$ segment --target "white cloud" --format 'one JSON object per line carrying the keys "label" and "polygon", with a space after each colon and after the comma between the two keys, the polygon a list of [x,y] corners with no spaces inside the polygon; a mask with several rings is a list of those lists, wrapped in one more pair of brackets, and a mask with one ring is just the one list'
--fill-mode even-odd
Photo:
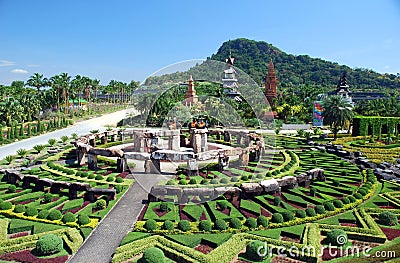
{"label": "white cloud", "polygon": [[19,69],[15,69],[11,70],[11,73],[20,74],[26,74],[29,72],[27,70]]}
{"label": "white cloud", "polygon": [[3,66],[10,66],[15,65],[15,62],[10,61],[6,60],[4,60],[0,59],[0,67]]}

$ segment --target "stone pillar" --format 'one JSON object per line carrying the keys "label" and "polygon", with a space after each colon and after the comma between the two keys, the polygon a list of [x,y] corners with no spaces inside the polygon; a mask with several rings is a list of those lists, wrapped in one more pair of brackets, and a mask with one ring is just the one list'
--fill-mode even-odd
{"label": "stone pillar", "polygon": [[85,152],[82,148],[78,147],[76,150],[77,160],[78,165],[84,165],[86,161],[85,158]]}
{"label": "stone pillar", "polygon": [[96,201],[95,199],[96,199],[92,191],[87,191],[84,196],[85,200],[92,202],[92,203]]}
{"label": "stone pillar", "polygon": [[107,136],[108,135],[104,135],[99,139],[101,140],[101,144],[106,144],[108,139]]}
{"label": "stone pillar", "polygon": [[180,137],[175,135],[171,136],[169,136],[168,139],[168,149],[176,151],[179,151],[180,149]]}
{"label": "stone pillar", "polygon": [[61,189],[60,190],[60,186],[54,185],[52,185],[50,189],[50,193],[55,194],[59,194]]}
{"label": "stone pillar", "polygon": [[201,152],[205,152],[208,151],[207,137],[207,133],[205,132],[203,133],[201,133]]}
{"label": "stone pillar", "polygon": [[186,136],[184,135],[180,135],[180,147],[187,147],[186,142]]}
{"label": "stone pillar", "polygon": [[161,173],[160,161],[159,159],[155,159],[151,158],[152,163],[154,167],[156,170],[152,172],[155,173]]}
{"label": "stone pillar", "polygon": [[198,163],[197,159],[193,158],[189,159],[187,161],[188,171],[187,169],[188,175],[189,176],[195,176],[199,175],[198,164]]}
{"label": "stone pillar", "polygon": [[122,157],[123,158],[118,158],[117,161],[117,171],[121,173],[125,171],[126,169],[127,164],[126,159]]}
{"label": "stone pillar", "polygon": [[240,166],[247,166],[249,162],[249,154],[248,150],[243,150],[241,154],[239,156],[239,160]]}
{"label": "stone pillar", "polygon": [[231,136],[229,132],[228,131],[224,131],[223,137],[224,135],[224,141],[226,142],[230,142],[231,140]]}
{"label": "stone pillar", "polygon": [[221,135],[219,131],[217,131],[216,136],[216,140],[221,140]]}
{"label": "stone pillar", "polygon": [[89,141],[90,146],[95,147],[96,145],[96,143],[95,138],[90,138]]}
{"label": "stone pillar", "polygon": [[134,151],[137,152],[143,152],[144,150],[144,138],[143,133],[139,132],[135,132],[134,141]]}
{"label": "stone pillar", "polygon": [[207,143],[207,129],[192,129],[191,132],[191,146],[192,146],[195,153],[197,153],[204,152],[208,150]]}
{"label": "stone pillar", "polygon": [[116,142],[117,140],[117,134],[115,133],[111,135],[111,140],[112,142]]}
{"label": "stone pillar", "polygon": [[92,154],[88,154],[88,169],[91,170],[96,170],[98,169],[97,156],[98,155]]}
{"label": "stone pillar", "polygon": [[242,134],[239,132],[237,135],[237,143],[240,147],[242,140]]}
{"label": "stone pillar", "polygon": [[[153,159],[146,159],[144,165],[145,173],[148,174],[155,174],[160,173],[160,162],[159,160]],[[155,163],[157,163],[158,160],[158,169],[155,165]],[[155,160],[156,162],[154,162]]]}

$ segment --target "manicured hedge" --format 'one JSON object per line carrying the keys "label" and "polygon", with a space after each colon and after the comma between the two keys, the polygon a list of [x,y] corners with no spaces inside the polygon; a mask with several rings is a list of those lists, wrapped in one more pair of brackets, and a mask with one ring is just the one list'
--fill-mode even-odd
{"label": "manicured hedge", "polygon": [[46,256],[60,252],[63,248],[63,241],[59,236],[52,234],[51,234],[40,237],[36,244],[36,250],[35,250],[38,255]]}

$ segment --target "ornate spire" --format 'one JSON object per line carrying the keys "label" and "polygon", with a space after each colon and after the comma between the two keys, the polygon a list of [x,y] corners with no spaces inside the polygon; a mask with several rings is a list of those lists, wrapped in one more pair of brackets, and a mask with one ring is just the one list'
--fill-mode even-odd
{"label": "ornate spire", "polygon": [[270,105],[274,105],[274,101],[277,97],[277,91],[278,79],[277,79],[275,71],[274,66],[272,59],[271,59],[268,66],[268,71],[265,82],[265,94],[267,98]]}
{"label": "ornate spire", "polygon": [[229,56],[226,60],[226,62],[228,65],[229,66],[233,66],[234,64],[234,60],[236,60],[232,57],[232,53],[233,52],[229,51]]}
{"label": "ornate spire", "polygon": [[188,81],[188,88],[185,95],[185,103],[188,104],[192,105],[193,103],[197,103],[198,101],[198,96],[196,95],[196,91],[193,83],[194,81],[191,74]]}
{"label": "ornate spire", "polygon": [[347,88],[349,87],[346,77],[346,72],[343,72],[337,86],[337,88],[343,87],[347,87]]}

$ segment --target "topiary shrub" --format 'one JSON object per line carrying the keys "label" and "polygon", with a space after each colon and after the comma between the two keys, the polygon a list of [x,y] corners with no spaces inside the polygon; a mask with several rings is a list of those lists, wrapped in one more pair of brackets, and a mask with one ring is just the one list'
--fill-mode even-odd
{"label": "topiary shrub", "polygon": [[356,202],[356,198],[354,196],[350,195],[349,197],[348,195],[348,198],[350,202],[351,203],[352,203]]}
{"label": "topiary shrub", "polygon": [[98,180],[103,180],[103,176],[99,174],[95,176],[95,179]]}
{"label": "topiary shrub", "polygon": [[179,182],[179,184],[183,185],[187,185],[188,183],[186,179],[181,179]]}
{"label": "topiary shrub", "polygon": [[191,229],[190,222],[187,220],[182,220],[178,222],[178,229],[185,232],[189,231]]}
{"label": "topiary shrub", "polygon": [[219,208],[219,210],[225,210],[228,206],[228,201],[224,200],[219,200],[221,201],[217,201],[217,205]]}
{"label": "topiary shrub", "polygon": [[260,215],[259,217],[258,215],[257,221],[257,225],[260,226],[267,227],[269,223],[268,218],[262,215]]}
{"label": "topiary shrub", "polygon": [[384,211],[379,214],[379,223],[383,225],[392,226],[396,225],[398,224],[398,220],[397,215],[389,211]]}
{"label": "topiary shrub", "polygon": [[333,186],[338,187],[340,184],[341,183],[337,180],[333,180]]}
{"label": "topiary shrub", "polygon": [[310,195],[313,197],[315,197],[317,192],[318,191],[314,188],[310,188]]}
{"label": "topiary shrub", "polygon": [[271,221],[274,223],[283,223],[284,221],[282,214],[278,213],[274,213],[272,216]]}
{"label": "topiary shrub", "polygon": [[212,230],[212,226],[210,221],[206,220],[203,220],[199,222],[198,227],[200,231],[204,231],[208,232]]}
{"label": "topiary shrub", "polygon": [[3,201],[1,202],[0,203],[0,210],[8,210],[12,208],[12,203],[8,201]]}
{"label": "topiary shrub", "polygon": [[197,183],[196,180],[197,179],[191,178],[189,182],[189,184],[196,184]]}
{"label": "topiary shrub", "polygon": [[305,218],[307,216],[306,211],[299,209],[300,210],[296,210],[296,217],[301,218]]}
{"label": "topiary shrub", "polygon": [[104,199],[100,199],[96,201],[94,207],[97,209],[101,209],[99,210],[106,208],[107,203],[106,202]]}
{"label": "topiary shrub", "polygon": [[231,178],[231,182],[238,182],[239,181],[239,177],[235,176],[234,176],[232,177]]}
{"label": "topiary shrub", "polygon": [[334,211],[335,209],[335,207],[332,202],[328,202],[324,204],[324,208],[328,211]]}
{"label": "topiary shrub", "polygon": [[174,230],[174,223],[172,221],[168,220],[164,221],[164,222],[162,226],[162,229],[165,230]]}
{"label": "topiary shrub", "polygon": [[96,176],[94,174],[90,173],[88,176],[89,179],[94,179]]}
{"label": "topiary shrub", "polygon": [[76,216],[71,212],[67,212],[67,213],[63,215],[62,220],[62,222],[66,223],[71,222],[75,222],[76,220]]}
{"label": "topiary shrub", "polygon": [[276,196],[275,198],[274,196],[274,206],[279,206],[280,205],[282,201],[280,197]]}
{"label": "topiary shrub", "polygon": [[251,217],[247,218],[245,222],[245,226],[249,227],[250,229],[258,227],[257,226],[257,220],[254,218]]}
{"label": "topiary shrub", "polygon": [[48,216],[49,215],[49,211],[47,210],[42,210],[40,211],[39,212],[37,218],[42,219],[46,219]]}
{"label": "topiary shrub", "polygon": [[25,211],[24,215],[29,216],[36,216],[38,213],[38,211],[36,207],[30,206],[31,207],[27,207]]}
{"label": "topiary shrub", "polygon": [[158,248],[154,247],[153,247],[145,250],[142,257],[138,262],[139,263],[164,263],[165,261],[165,256],[162,250]]}
{"label": "topiary shrub", "polygon": [[347,197],[343,197],[341,200],[343,204],[349,204],[350,202],[349,198]]}
{"label": "topiary shrub", "polygon": [[220,178],[220,183],[221,183],[225,184],[229,182],[229,179],[225,177],[221,179]]}
{"label": "topiary shrub", "polygon": [[368,193],[363,189],[359,189],[358,192],[361,196],[364,196]]}
{"label": "topiary shrub", "polygon": [[257,174],[256,178],[259,179],[263,179],[264,177],[264,175],[262,174]]}
{"label": "topiary shrub", "polygon": [[60,220],[62,217],[62,213],[58,210],[54,209],[50,211],[47,217],[48,220]]}
{"label": "topiary shrub", "polygon": [[113,182],[115,179],[116,178],[112,176],[108,176],[106,180],[108,182]]}
{"label": "topiary shrub", "polygon": [[241,180],[246,181],[248,181],[248,176],[246,175],[242,175],[241,178]]}
{"label": "topiary shrub", "polygon": [[77,221],[79,225],[85,225],[90,223],[90,219],[87,215],[83,214],[82,214],[78,216],[78,221]]}
{"label": "topiary shrub", "polygon": [[168,209],[168,204],[165,202],[161,202],[159,208],[162,212],[167,212],[169,208]]}
{"label": "topiary shrub", "polygon": [[[171,179],[167,181],[166,185],[175,185],[175,180],[173,179]],[[119,178],[121,177],[117,177],[117,179]]]}
{"label": "topiary shrub", "polygon": [[51,193],[46,193],[43,198],[43,200],[45,203],[49,203],[52,202],[53,198],[53,194]]}
{"label": "topiary shrub", "polygon": [[226,230],[226,222],[224,220],[220,219],[219,219],[215,221],[214,224],[214,228],[217,230]]}
{"label": "topiary shrub", "polygon": [[287,211],[289,210],[285,211],[281,213],[284,221],[285,222],[289,221],[294,220],[294,213],[291,211]]}
{"label": "topiary shrub", "polygon": [[361,199],[364,197],[359,193],[355,193],[354,196],[356,199]]}
{"label": "topiary shrub", "polygon": [[324,206],[320,205],[316,205],[315,208],[315,212],[318,214],[324,214],[326,212]]}
{"label": "topiary shrub", "polygon": [[213,184],[218,184],[219,183],[218,179],[215,179],[215,178],[211,180],[210,183]]}
{"label": "topiary shrub", "polygon": [[348,238],[346,232],[340,229],[333,229],[327,233],[326,242],[334,246],[342,246],[346,244],[348,240]]}
{"label": "topiary shrub", "polygon": [[[246,254],[247,258],[253,261],[261,261],[267,257],[268,255],[268,248],[265,244],[264,242],[258,240],[252,241],[246,245]],[[264,255],[265,253],[265,256],[261,256]],[[261,246],[261,250],[260,248]]]}
{"label": "topiary shrub", "polygon": [[307,215],[307,216],[311,217],[316,216],[316,212],[314,208],[307,208],[305,211]]}
{"label": "topiary shrub", "polygon": [[151,219],[149,219],[145,222],[144,227],[147,231],[153,231],[157,229],[158,227],[158,226],[155,220]]}
{"label": "topiary shrub", "polygon": [[43,256],[50,255],[60,252],[63,248],[63,242],[62,238],[58,236],[53,234],[48,234],[50,235],[45,235],[39,238],[39,239],[36,243],[36,245],[35,252],[39,255]]}
{"label": "topiary shrub", "polygon": [[338,208],[342,208],[344,205],[342,201],[337,199],[333,201],[333,203],[334,207]]}
{"label": "topiary shrub", "polygon": [[209,184],[209,180],[206,179],[202,179],[200,183],[200,184],[204,185]]}
{"label": "topiary shrub", "polygon": [[9,185],[8,188],[8,192],[11,193],[15,193],[16,191],[16,186],[14,185]]}
{"label": "topiary shrub", "polygon": [[14,207],[13,212],[18,213],[24,213],[26,209],[26,208],[25,206],[21,204],[18,204]]}
{"label": "topiary shrub", "polygon": [[236,229],[240,229],[242,228],[242,224],[240,220],[237,218],[231,218],[229,224],[230,227]]}
{"label": "topiary shrub", "polygon": [[115,181],[118,183],[122,183],[123,182],[123,178],[121,177],[116,177]]}

